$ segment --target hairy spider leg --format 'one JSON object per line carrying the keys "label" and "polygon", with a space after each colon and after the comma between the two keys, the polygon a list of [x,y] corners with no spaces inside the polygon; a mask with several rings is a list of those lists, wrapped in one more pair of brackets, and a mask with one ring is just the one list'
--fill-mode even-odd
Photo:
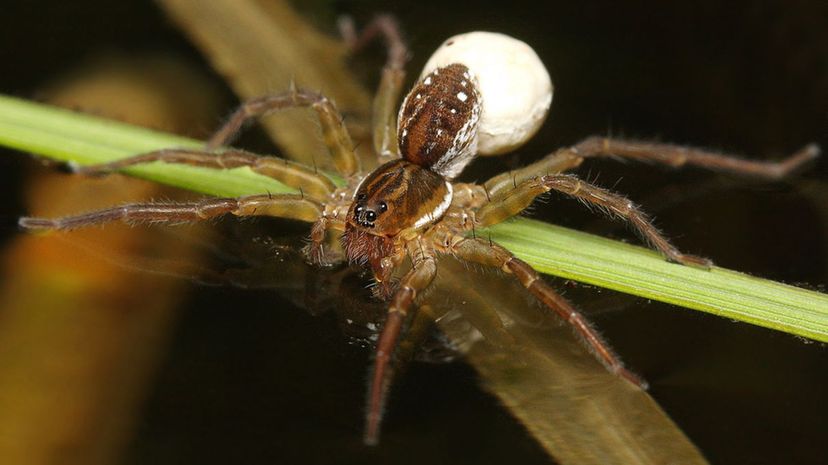
{"label": "hairy spider leg", "polygon": [[364,442],[369,445],[374,445],[378,443],[383,411],[387,393],[387,389],[391,379],[391,368],[390,361],[396,347],[402,326],[418,293],[427,288],[435,277],[437,269],[435,257],[428,252],[419,249],[413,253],[409,252],[412,259],[412,269],[403,277],[397,290],[391,300],[387,316],[377,343],[373,372],[371,379],[366,417],[366,427],[364,435]]}
{"label": "hairy spider leg", "polygon": [[344,16],[339,23],[340,33],[351,52],[355,52],[366,46],[368,42],[379,36],[383,37],[387,51],[387,59],[382,71],[379,85],[373,101],[373,119],[372,123],[373,145],[380,165],[398,157],[397,132],[397,113],[406,73],[404,68],[408,57],[408,49],[403,39],[399,25],[394,17],[386,14],[377,16],[357,34],[352,20]]}
{"label": "hairy spider leg", "polygon": [[209,152],[229,143],[240,131],[244,124],[249,121],[283,109],[298,107],[312,107],[316,112],[320,122],[325,143],[331,154],[337,171],[347,178],[360,171],[359,160],[354,150],[354,146],[349,133],[338,110],[330,99],[321,94],[300,88],[286,91],[278,94],[259,97],[246,101],[235,111],[221,128],[207,141],[206,148]]}
{"label": "hairy spider leg", "polygon": [[486,181],[483,185],[486,194],[489,199],[495,198],[500,196],[504,193],[512,190],[524,182],[541,175],[559,173],[575,168],[581,164],[583,160],[573,149],[566,148],[557,151],[533,163],[513,171],[505,172],[495,176]]}
{"label": "hairy spider leg", "polygon": [[487,226],[499,223],[521,212],[533,202],[536,197],[551,190],[557,191],[596,207],[607,215],[625,220],[650,244],[671,261],[690,266],[709,268],[712,264],[711,260],[682,253],[665,238],[639,206],[625,197],[600,187],[590,184],[574,175],[564,174],[549,174],[524,181],[511,191],[503,192],[476,212],[476,218],[481,226]]}
{"label": "hairy spider leg", "polygon": [[330,178],[310,167],[281,158],[262,156],[236,149],[232,149],[218,153],[194,149],[164,149],[145,153],[106,163],[74,167],[74,171],[79,174],[90,175],[104,174],[137,165],[154,162],[173,163],[218,169],[229,169],[243,167],[248,167],[253,171],[281,182],[317,200],[326,200],[337,188]]}
{"label": "hairy spider leg", "polygon": [[585,157],[618,156],[662,163],[676,167],[688,164],[714,170],[774,179],[778,179],[788,175],[819,155],[820,151],[818,146],[811,144],[782,160],[775,162],[745,160],[728,155],[667,144],[653,143],[596,137],[590,137],[572,147],[561,149],[538,161],[520,169],[493,177],[483,185],[489,201],[476,212],[476,219],[479,225],[486,226],[501,222],[525,209],[537,196],[550,190],[555,190],[595,206],[607,214],[627,220],[643,238],[673,262],[708,268],[713,264],[707,259],[681,253],[660,233],[640,207],[624,197],[588,183],[572,175],[559,174],[579,165]]}
{"label": "hairy spider leg", "polygon": [[670,144],[592,136],[586,139],[570,149],[582,157],[620,157],[660,163],[675,167],[689,165],[701,167],[710,170],[776,180],[786,177],[820,155],[820,147],[815,144],[810,144],[781,160],[775,161],[763,161],[744,159],[733,155]]}
{"label": "hairy spider leg", "polygon": [[648,385],[644,380],[626,368],[621,360],[601,337],[586,318],[565,299],[551,288],[530,265],[514,256],[511,252],[495,243],[481,239],[464,238],[451,242],[448,251],[461,259],[500,269],[516,277],[521,284],[544,305],[555,312],[577,332],[586,342],[589,347],[610,372],[627,380],[646,391]]}
{"label": "hairy spider leg", "polygon": [[732,155],[668,144],[618,139],[594,136],[588,138],[573,146],[560,149],[536,162],[516,170],[500,174],[487,181],[484,185],[486,192],[489,196],[495,196],[539,175],[560,173],[576,167],[586,158],[601,157],[620,157],[665,164],[676,168],[688,165],[692,165],[715,171],[729,172],[734,174],[774,179],[784,178],[819,156],[820,148],[815,144],[809,144],[793,154],[779,161],[759,161],[743,159]]}
{"label": "hairy spider leg", "polygon": [[327,234],[330,229],[342,233],[345,229],[345,220],[340,218],[332,218],[323,213],[312,226],[310,236],[310,243],[305,247],[304,251],[310,263],[317,265],[324,266],[333,265],[343,260],[340,254],[333,254],[325,249],[325,244],[328,237]]}
{"label": "hairy spider leg", "polygon": [[269,216],[286,218],[309,222],[315,222],[323,212],[323,205],[304,196],[293,194],[265,195],[267,194],[232,198],[210,198],[194,202],[180,203],[135,203],[98,210],[78,215],[54,218],[21,217],[18,222],[21,227],[32,230],[66,230],[118,221],[131,225],[145,223],[178,224],[205,220],[228,214],[239,216]]}

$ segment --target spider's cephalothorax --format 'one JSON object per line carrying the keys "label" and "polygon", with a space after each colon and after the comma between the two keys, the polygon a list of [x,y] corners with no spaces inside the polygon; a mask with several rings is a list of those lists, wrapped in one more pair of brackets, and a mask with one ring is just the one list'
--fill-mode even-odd
{"label": "spider's cephalothorax", "polygon": [[[392,18],[379,16],[360,38],[350,31],[345,38],[356,49],[374,34],[382,33],[391,47],[374,105],[374,147],[380,166],[370,174],[363,173],[338,110],[326,96],[300,88],[247,101],[209,141],[205,150],[170,149],[142,154],[105,164],[78,168],[81,173],[101,173],[149,162],[183,163],[220,169],[244,167],[292,186],[297,193],[281,194],[264,193],[235,198],[211,198],[189,203],[163,204],[155,203],[131,204],[63,218],[21,218],[19,224],[26,229],[69,229],[112,221],[170,223],[204,220],[227,214],[239,216],[275,216],[313,223],[307,257],[315,263],[327,263],[326,242],[328,230],[341,234],[346,257],[353,262],[369,265],[378,283],[385,282],[406,259],[411,266],[400,278],[398,287],[384,286],[389,302],[387,317],[378,340],[368,403],[365,442],[377,443],[392,354],[403,325],[419,295],[430,286],[437,272],[437,257],[444,253],[468,262],[494,267],[514,276],[540,302],[570,324],[609,371],[643,388],[647,384],[628,370],[583,316],[540,277],[532,267],[498,244],[475,237],[474,228],[492,226],[521,213],[539,195],[555,190],[627,222],[671,262],[708,268],[710,261],[681,253],[657,229],[642,210],[627,198],[564,173],[589,157],[612,156],[655,161],[674,166],[689,164],[718,170],[779,179],[820,154],[813,143],[781,162],[749,161],[717,153],[665,144],[591,137],[571,147],[560,149],[528,166],[493,177],[481,185],[451,182],[476,155],[505,153],[525,143],[539,129],[552,101],[552,83],[542,61],[527,44],[499,33],[474,32],[451,37],[430,57],[423,75],[396,111],[396,100],[404,80],[405,46]],[[217,150],[233,137],[248,119],[296,106],[310,107],[317,112],[335,167],[348,184],[338,187],[331,178],[311,168],[238,150]]]}
{"label": "spider's cephalothorax", "polygon": [[381,259],[390,255],[394,248],[395,237],[405,230],[422,228],[440,219],[452,202],[452,186],[439,174],[429,169],[405,160],[394,160],[381,166],[367,176],[358,189],[350,206],[342,240],[344,249],[349,261],[370,264],[377,276]]}
{"label": "spider's cephalothorax", "polygon": [[409,93],[402,105],[398,120],[398,133],[399,149],[402,158],[382,165],[366,177],[357,190],[349,210],[343,240],[344,251],[350,261],[369,263],[378,277],[381,259],[390,255],[394,247],[394,237],[406,230],[417,230],[430,225],[441,218],[452,202],[452,184],[447,180],[456,176],[475,154],[477,142],[477,126],[480,115],[480,97],[475,80],[466,66],[455,63],[434,70],[418,82]]}

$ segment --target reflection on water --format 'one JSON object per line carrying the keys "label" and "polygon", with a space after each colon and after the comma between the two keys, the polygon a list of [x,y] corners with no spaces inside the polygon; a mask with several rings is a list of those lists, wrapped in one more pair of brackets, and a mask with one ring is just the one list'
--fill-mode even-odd
{"label": "reflection on water", "polygon": [[[457,353],[463,354],[481,374],[485,387],[499,397],[551,453],[566,463],[625,463],[631,457],[649,457],[649,463],[661,463],[668,457],[683,457],[684,463],[703,463],[696,450],[649,396],[608,372],[576,338],[571,329],[537,304],[517,282],[499,271],[483,270],[444,256],[432,289],[420,300],[421,309],[410,322],[395,363],[398,384],[410,375],[403,370],[411,360],[452,361]],[[243,288],[250,292],[266,290],[313,315],[337,322],[343,342],[363,348],[363,356],[370,353],[385,313],[385,304],[372,299],[365,277],[345,267],[323,271],[307,265],[297,250],[297,237],[278,240],[256,234],[242,243],[232,242],[231,252],[217,248],[215,237],[204,243],[214,257],[233,257],[232,267],[219,260],[214,269],[190,267],[184,261],[160,261],[153,265],[144,257],[147,272],[185,278],[194,282]],[[331,383],[332,372],[321,370],[305,383]],[[286,393],[296,404],[317,402],[314,397]],[[360,367],[349,379],[365,379],[367,367]],[[394,444],[395,430],[393,421],[384,440]],[[347,421],[360,426],[361,415],[351,407],[354,416]],[[230,318],[244,318],[247,310],[239,307]],[[389,415],[394,419],[394,385]],[[276,347],[273,356],[279,359],[285,349]],[[429,415],[429,405],[421,405],[423,415]],[[138,272],[134,260],[123,261]],[[99,249],[110,261],[116,257]],[[361,405],[364,399],[350,400]]]}

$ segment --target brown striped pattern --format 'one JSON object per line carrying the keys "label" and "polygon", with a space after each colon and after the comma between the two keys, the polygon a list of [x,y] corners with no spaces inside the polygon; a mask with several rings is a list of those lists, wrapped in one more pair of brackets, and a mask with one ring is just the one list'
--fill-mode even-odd
{"label": "brown striped pattern", "polygon": [[398,119],[398,140],[402,158],[421,166],[429,168],[447,177],[456,176],[467,162],[476,154],[477,124],[479,119],[481,99],[474,79],[467,67],[461,64],[452,64],[433,71],[418,82],[406,97],[402,105]]}
{"label": "brown striped pattern", "polygon": [[417,220],[427,214],[436,210],[448,193],[446,181],[438,174],[407,161],[398,159],[383,165],[368,176],[358,189],[348,215],[348,221],[354,225],[371,230],[373,234],[389,236],[397,234],[402,230],[413,226]]}

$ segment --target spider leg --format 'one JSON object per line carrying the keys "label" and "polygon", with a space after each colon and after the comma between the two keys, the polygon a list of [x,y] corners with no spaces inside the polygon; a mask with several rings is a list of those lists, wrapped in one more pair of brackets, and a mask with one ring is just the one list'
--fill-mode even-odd
{"label": "spider leg", "polygon": [[374,367],[370,385],[364,442],[369,445],[376,445],[378,441],[381,420],[389,382],[391,377],[390,361],[398,340],[401,329],[410,308],[418,293],[426,288],[432,281],[436,274],[436,259],[428,253],[418,253],[413,256],[413,267],[403,278],[398,289],[392,298],[387,317],[378,340],[375,356]]}
{"label": "spider leg", "polygon": [[252,153],[234,149],[219,153],[206,152],[202,150],[190,149],[165,149],[141,154],[107,163],[73,167],[74,172],[81,174],[92,175],[104,174],[137,165],[154,162],[173,163],[220,169],[229,169],[243,167],[249,167],[252,171],[277,180],[296,189],[301,189],[306,194],[317,199],[325,199],[336,189],[336,185],[326,176],[307,166],[280,158],[260,156]]}
{"label": "spider leg", "polygon": [[820,155],[820,147],[815,144],[810,144],[784,159],[776,162],[748,160],[731,155],[676,145],[632,140],[625,140],[595,136],[586,139],[572,148],[581,157],[614,156],[661,163],[674,167],[693,165],[712,170],[771,179],[782,179]]}
{"label": "spider leg", "polygon": [[745,160],[734,156],[692,148],[667,144],[606,138],[594,136],[586,139],[575,146],[558,150],[538,161],[522,168],[498,175],[488,180],[484,185],[487,195],[494,197],[503,192],[514,188],[521,183],[541,174],[560,173],[576,167],[587,157],[616,156],[662,163],[674,167],[680,167],[688,164],[703,167],[708,169],[775,179],[783,178],[819,156],[820,150],[816,144],[810,144],[781,161],[773,162]]}
{"label": "spider leg", "polygon": [[555,190],[597,207],[608,215],[626,220],[644,239],[671,261],[686,265],[707,268],[712,267],[712,262],[707,259],[682,253],[676,248],[661,234],[641,208],[627,198],[603,188],[588,183],[573,175],[563,174],[549,174],[526,181],[511,191],[507,192],[480,208],[476,215],[479,225],[486,226],[495,224],[515,215],[530,205],[537,196],[551,190]]}
{"label": "spider leg", "polygon": [[373,141],[375,151],[381,164],[397,157],[397,112],[405,77],[405,64],[408,58],[408,50],[401,33],[400,28],[395,18],[391,15],[386,14],[377,16],[357,34],[351,18],[346,17],[342,18],[339,23],[341,33],[346,44],[352,51],[358,51],[377,36],[381,36],[384,40],[388,53],[386,62],[383,68],[380,83],[373,102]]}
{"label": "spider leg", "polygon": [[490,198],[495,197],[507,191],[514,189],[520,184],[541,174],[548,174],[564,172],[580,165],[583,159],[577,152],[571,148],[565,148],[556,151],[541,159],[533,163],[516,170],[503,173],[493,177],[486,181],[483,186],[487,194]]}
{"label": "spider leg", "polygon": [[310,262],[315,265],[324,266],[335,264],[342,260],[341,256],[325,249],[325,244],[328,237],[327,232],[333,230],[341,232],[345,230],[345,221],[340,219],[330,218],[323,215],[314,223],[311,229],[310,237],[310,241],[304,251]]}
{"label": "spider leg", "polygon": [[149,223],[177,224],[205,220],[227,214],[239,216],[272,216],[314,222],[321,214],[324,208],[321,204],[299,195],[285,194],[281,195],[257,195],[235,198],[211,198],[189,203],[154,203],[130,204],[94,211],[79,215],[56,218],[23,217],[19,219],[19,227],[31,230],[66,230],[118,221],[128,224]]}
{"label": "spider leg", "polygon": [[458,241],[453,241],[448,251],[463,259],[481,264],[498,268],[515,276],[523,286],[543,304],[554,311],[566,322],[570,324],[609,371],[629,381],[642,389],[648,389],[648,384],[637,375],[625,368],[621,360],[601,337],[586,318],[566,300],[541,279],[540,275],[527,263],[517,258],[506,249],[496,244],[480,239],[465,238]]}
{"label": "spider leg", "polygon": [[339,173],[348,178],[360,170],[359,161],[354,151],[352,141],[341,115],[333,103],[322,94],[299,88],[273,95],[263,96],[246,101],[235,111],[227,121],[208,141],[206,147],[208,151],[228,144],[246,122],[283,109],[298,107],[312,107],[316,112],[320,122],[325,142],[332,156],[335,165]]}

